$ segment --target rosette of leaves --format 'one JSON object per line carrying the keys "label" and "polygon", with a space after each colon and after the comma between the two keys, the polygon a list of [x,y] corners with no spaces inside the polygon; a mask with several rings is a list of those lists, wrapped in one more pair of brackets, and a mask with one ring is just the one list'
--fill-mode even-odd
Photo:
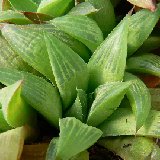
{"label": "rosette of leaves", "polygon": [[[159,148],[153,140],[153,138],[160,138],[159,125],[159,117],[160,112],[156,107],[152,108],[153,100],[147,87],[135,73],[142,73],[149,74],[160,77],[160,57],[150,52],[158,47],[159,36],[156,40],[157,44],[152,47],[146,47],[145,43],[152,42],[152,31],[159,19],[160,15],[160,10],[159,5],[155,12],[143,9],[133,15],[127,15],[116,25],[114,9],[111,2],[102,0],[97,1],[93,0],[88,0],[75,6],[74,0],[46,0],[38,1],[26,0],[22,1],[18,0],[2,0],[1,4],[0,27],[1,31],[0,38],[0,82],[4,85],[0,91],[0,131],[5,133],[0,134],[0,141],[8,131],[10,137],[10,130],[19,134],[23,131],[18,131],[17,127],[28,125],[35,129],[40,125],[37,116],[41,115],[52,127],[59,130],[59,136],[52,139],[49,146],[46,156],[46,160],[68,160],[81,159],[85,160],[89,159],[88,153],[87,149],[97,142],[101,145],[115,152],[124,159],[144,159],[149,156],[160,159]],[[2,149],[8,147],[8,142]],[[17,158],[17,150],[14,156]],[[147,145],[151,147],[142,148]],[[133,137],[137,134],[137,138]],[[23,139],[27,138],[23,135]]]}

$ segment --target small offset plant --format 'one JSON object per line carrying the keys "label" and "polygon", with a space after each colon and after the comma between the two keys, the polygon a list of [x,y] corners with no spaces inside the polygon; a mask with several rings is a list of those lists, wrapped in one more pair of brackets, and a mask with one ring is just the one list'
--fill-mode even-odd
{"label": "small offset plant", "polygon": [[46,160],[89,160],[89,153],[88,149],[96,143],[97,144],[114,152],[122,158],[126,160],[160,160],[160,149],[155,140],[160,138],[160,101],[157,95],[160,94],[160,89],[148,89],[144,82],[141,80],[139,75],[145,74],[154,76],[159,79],[160,75],[160,57],[155,54],[154,50],[160,47],[160,37],[155,27],[159,20],[160,14],[160,4],[156,4],[151,1],[144,1],[128,0],[133,4],[148,9],[143,9],[133,14],[130,13],[122,17],[118,24],[114,8],[118,3],[118,1],[102,0],[88,0],[77,3],[73,0],[0,0],[0,27],[1,31],[0,38],[0,80],[1,84],[0,97],[0,160],[15,160],[20,159],[21,154],[24,143],[28,142],[35,142],[40,136],[40,119],[45,119],[53,132],[58,130],[60,133],[51,140],[46,154]]}

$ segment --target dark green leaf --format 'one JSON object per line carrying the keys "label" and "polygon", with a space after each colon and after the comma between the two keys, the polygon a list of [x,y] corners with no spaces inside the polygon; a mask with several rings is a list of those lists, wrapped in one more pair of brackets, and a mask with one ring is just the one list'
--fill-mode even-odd
{"label": "dark green leaf", "polygon": [[127,60],[127,65],[126,69],[130,72],[141,73],[145,73],[153,75],[160,77],[160,57],[156,55],[152,54],[150,54],[146,53],[148,54],[143,54],[138,56],[132,57]]}
{"label": "dark green leaf", "polygon": [[73,0],[49,0],[45,1],[47,0],[42,0],[37,11],[38,13],[42,13],[47,14],[54,17],[58,17],[63,15],[69,11],[74,5],[75,1]]}
{"label": "dark green leaf", "polygon": [[152,12],[146,9],[143,9],[138,12],[135,14],[131,16],[130,21],[129,27],[128,42],[128,56],[132,55],[143,43],[149,36],[150,35],[152,31],[159,19],[160,13],[160,7],[154,12]]}
{"label": "dark green leaf", "polygon": [[61,30],[68,34],[72,36],[76,39],[80,41],[86,45],[91,51],[95,51],[95,50],[100,44],[103,40],[103,36],[101,31],[96,22],[92,20],[86,16],[78,15],[80,16],[69,15],[67,15],[65,16],[53,19],[53,20],[49,22],[54,25]]}
{"label": "dark green leaf", "polygon": [[115,26],[115,18],[114,9],[110,1],[111,0],[85,0],[91,3],[98,11],[97,13],[93,15],[93,18],[97,23],[104,34],[105,37],[112,31]]}
{"label": "dark green leaf", "polygon": [[52,35],[45,33],[44,36],[48,54],[49,56],[50,62],[52,69],[54,77],[55,75],[55,80],[60,93],[63,101],[64,107],[65,110],[75,99],[77,94],[76,89],[76,88],[86,90],[88,85],[88,69],[86,63],[71,49],[65,44]]}
{"label": "dark green leaf", "polygon": [[130,135],[143,136],[149,137],[160,138],[160,129],[159,131],[160,125],[160,113],[159,111],[151,110],[151,111],[144,125],[137,131],[136,130],[136,122],[135,117],[130,108],[120,108],[116,110],[105,122],[101,124],[98,128],[102,130],[103,134],[102,137],[111,136]]}
{"label": "dark green leaf", "polygon": [[122,81],[126,64],[127,49],[127,45],[128,25],[128,15],[111,33],[105,40],[97,49],[92,56],[88,64],[89,69],[90,73],[90,82],[89,84],[92,91],[98,86],[107,82]]}
{"label": "dark green leaf", "polygon": [[13,7],[14,10],[22,11],[35,12],[36,12],[36,11],[38,7],[36,4],[37,3],[35,3],[31,0],[9,0],[9,2],[10,2],[12,7]]}
{"label": "dark green leaf", "polygon": [[15,83],[19,80],[23,80],[24,81],[22,87],[22,95],[28,104],[29,104],[44,116],[51,124],[57,126],[58,128],[58,122],[62,115],[62,109],[60,97],[58,92],[56,88],[42,78],[38,77],[26,72],[21,72],[16,70],[3,68],[0,68],[0,82],[1,82],[7,86]]}
{"label": "dark green leaf", "polygon": [[119,106],[128,88],[131,84],[131,82],[126,82],[128,83],[122,82],[115,82],[111,83],[107,83],[103,85],[96,89],[95,94],[95,100],[94,100],[89,113],[88,117],[87,124],[93,126],[97,126],[109,117]]}
{"label": "dark green leaf", "polygon": [[121,0],[111,0],[112,5],[115,7],[116,7]]}
{"label": "dark green leaf", "polygon": [[128,88],[127,95],[128,98],[134,114],[136,118],[136,126],[137,130],[141,128],[139,127],[142,127],[146,120],[149,114],[151,107],[151,97],[148,89],[142,81],[137,77],[129,73],[125,73],[124,80],[127,81],[131,81],[132,79],[132,85]]}
{"label": "dark green leaf", "polygon": [[151,98],[152,108],[156,110],[160,111],[160,88],[151,88],[149,89],[151,96]]}
{"label": "dark green leaf", "polygon": [[69,118],[69,117],[60,120],[60,135],[57,147],[57,159],[63,159],[67,160],[81,152],[87,149],[92,145],[101,137],[102,133],[99,129],[89,126],[74,118]]}
{"label": "dark green leaf", "polygon": [[137,51],[136,53],[149,53],[149,52],[154,50],[160,47],[160,37],[158,36],[150,36],[143,44]]}

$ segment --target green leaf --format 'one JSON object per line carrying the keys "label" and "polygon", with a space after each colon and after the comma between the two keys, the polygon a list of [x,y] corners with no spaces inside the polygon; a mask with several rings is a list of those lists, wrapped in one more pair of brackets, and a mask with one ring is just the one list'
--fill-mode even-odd
{"label": "green leaf", "polygon": [[88,151],[84,151],[71,158],[71,160],[89,160],[89,152]]}
{"label": "green leaf", "polygon": [[5,25],[2,30],[2,33],[5,38],[11,46],[17,53],[22,59],[38,71],[44,75],[53,82],[55,82],[54,77],[50,63],[47,50],[46,47],[42,30],[33,30],[29,28],[22,28],[21,26],[11,25]]}
{"label": "green leaf", "polygon": [[160,77],[160,57],[156,55],[148,53],[144,54],[138,56],[132,57],[127,60],[127,68],[126,66],[127,71],[135,73],[145,73],[153,75]]}
{"label": "green leaf", "polygon": [[33,68],[31,67],[21,59],[18,55],[9,44],[1,35],[0,37],[0,66],[3,67],[8,68],[12,68],[20,70],[29,71],[27,72],[32,72],[33,70]]}
{"label": "green leaf", "polygon": [[70,10],[68,14],[71,15],[90,15],[94,14],[98,11],[91,3],[87,2],[83,2],[77,5],[73,8]]}
{"label": "green leaf", "polygon": [[88,117],[87,124],[93,126],[97,126],[100,124],[110,116],[119,106],[128,88],[131,84],[131,82],[126,82],[128,83],[122,82],[114,82],[112,83],[107,83],[103,85],[96,89],[95,94],[95,100],[94,100],[89,113]]}
{"label": "green leaf", "polygon": [[63,15],[69,11],[74,5],[75,1],[74,3],[74,0],[49,0],[45,1],[47,0],[42,0],[39,6],[37,11],[38,13],[42,13],[47,14],[54,17],[58,17]]}
{"label": "green leaf", "polygon": [[57,150],[58,138],[53,138],[50,143],[48,149],[47,148],[46,159],[44,160],[57,160],[56,157]]}
{"label": "green leaf", "polygon": [[0,132],[4,132],[9,130],[13,128],[10,126],[9,125],[6,121],[4,117],[2,109],[0,109]]}
{"label": "green leaf", "polygon": [[36,4],[37,3],[35,3],[31,0],[9,0],[10,3],[14,10],[22,11],[35,12],[36,12],[36,11],[38,7]]}
{"label": "green leaf", "polygon": [[136,119],[136,126],[137,130],[141,128],[145,122],[149,114],[151,107],[151,96],[148,89],[144,83],[137,77],[129,73],[125,73],[124,80],[127,82],[132,80],[132,84],[128,89],[127,93],[126,93],[129,100],[134,114]]}
{"label": "green leaf", "polygon": [[35,133],[34,129],[31,128],[27,126],[23,127],[21,127],[14,129],[8,131],[0,134],[0,150],[1,160],[16,160],[20,159],[21,154],[23,150],[24,140],[28,139],[33,137]]}
{"label": "green leaf", "polygon": [[126,64],[127,48],[127,44],[128,24],[128,15],[111,33],[105,40],[97,49],[93,54],[90,60],[89,61],[88,65],[90,73],[90,78],[89,89],[93,91],[95,88],[107,82],[122,81]]}
{"label": "green leaf", "polygon": [[76,89],[76,88],[86,90],[88,85],[88,69],[86,63],[71,49],[65,44],[52,35],[48,34],[49,33],[44,33],[45,41],[50,61],[51,66],[52,66],[53,75],[55,76],[55,80],[60,93],[63,101],[64,107],[65,110],[75,99],[77,94]]}
{"label": "green leaf", "polygon": [[60,120],[60,135],[57,147],[57,159],[67,160],[81,152],[87,149],[92,145],[101,137],[102,133],[99,129],[89,126],[74,118],[65,118]]}
{"label": "green leaf", "polygon": [[38,6],[40,4],[42,0],[33,0],[33,2],[35,2]]}
{"label": "green leaf", "polygon": [[22,126],[26,124],[35,125],[36,121],[36,116],[35,112],[24,100],[21,96],[22,83],[24,83],[21,81],[19,81],[14,84],[4,88],[0,90],[0,102],[2,105],[2,109],[4,117],[7,122],[10,126],[15,128],[18,127]]}
{"label": "green leaf", "polygon": [[82,90],[81,89],[77,89],[77,97],[73,105],[72,104],[72,108],[71,106],[67,112],[66,111],[65,117],[74,117],[78,119],[83,122],[85,122],[87,117],[88,110],[87,105],[87,97],[86,93]]}
{"label": "green leaf", "polygon": [[160,44],[160,37],[158,36],[150,36],[142,45],[137,51],[136,53],[149,53],[149,52],[159,48]]}
{"label": "green leaf", "polygon": [[126,0],[128,1],[134,5],[138,6],[138,7],[150,9],[151,11],[155,11],[156,9],[156,1],[152,0],[137,0],[139,1],[135,0]]}
{"label": "green leaf", "polygon": [[156,110],[160,111],[160,88],[151,88],[149,89],[151,96],[151,100],[152,108]]}
{"label": "green leaf", "polygon": [[45,30],[45,31],[50,33],[51,34],[52,34],[57,38],[66,44],[74,51],[84,60],[86,61],[84,62],[88,62],[90,57],[90,52],[88,48],[83,44],[79,41],[67,34],[57,28],[53,25],[47,24],[38,25],[32,24],[33,25],[28,25],[28,27],[34,29]]}
{"label": "green leaf", "polygon": [[143,9],[138,12],[135,14],[131,16],[129,25],[128,42],[128,56],[132,55],[133,53],[137,51],[137,50],[149,36],[150,35],[152,31],[159,19],[160,13],[160,8],[159,8],[154,12],[152,12],[146,9]]}
{"label": "green leaf", "polygon": [[22,24],[29,24],[34,23],[32,21],[25,17],[22,13],[10,10],[6,11],[1,11],[0,14],[0,23],[5,23],[5,22],[9,23]]}
{"label": "green leaf", "polygon": [[[98,142],[98,144],[112,151],[118,155],[122,158],[126,160],[156,160],[160,159],[160,156],[158,152],[155,152],[159,150],[158,148],[160,148],[152,141],[154,140],[144,137],[138,137],[130,136],[126,136],[124,137],[112,137],[103,139]],[[158,158],[156,159],[151,159],[154,157],[153,156]]]}
{"label": "green leaf", "polygon": [[11,9],[11,5],[9,1],[10,0],[0,0],[0,11],[4,11],[9,10]]}
{"label": "green leaf", "polygon": [[28,104],[29,104],[36,110],[46,118],[52,125],[57,126],[58,126],[58,122],[62,115],[62,109],[61,102],[59,94],[57,90],[54,86],[43,79],[26,72],[21,72],[16,70],[3,68],[0,68],[0,82],[1,82],[7,86],[13,84],[19,80],[23,80],[24,81],[22,85],[22,95]]}
{"label": "green leaf", "polygon": [[96,13],[92,16],[93,18],[97,23],[100,28],[104,34],[104,38],[105,37],[112,31],[115,26],[116,22],[115,24],[115,16],[114,9],[112,5],[110,0],[85,0],[91,3],[98,11],[97,13]]}
{"label": "green leaf", "polygon": [[121,0],[111,0],[112,5],[115,7],[119,4]]}
{"label": "green leaf", "polygon": [[104,137],[109,136],[113,136],[128,135],[132,135],[150,137],[159,138],[160,136],[160,129],[159,131],[160,125],[160,113],[159,111],[151,110],[151,111],[144,125],[137,131],[136,130],[136,122],[135,117],[131,110],[128,108],[119,108],[105,121],[101,124],[98,128],[102,130],[103,134],[102,136]]}
{"label": "green leaf", "polygon": [[98,47],[103,40],[103,36],[101,31],[96,22],[92,20],[86,16],[79,15],[79,16],[70,15],[66,15],[66,16],[56,18],[49,22],[54,25],[61,30],[68,34],[72,36],[76,39],[80,41],[86,45],[92,52]]}

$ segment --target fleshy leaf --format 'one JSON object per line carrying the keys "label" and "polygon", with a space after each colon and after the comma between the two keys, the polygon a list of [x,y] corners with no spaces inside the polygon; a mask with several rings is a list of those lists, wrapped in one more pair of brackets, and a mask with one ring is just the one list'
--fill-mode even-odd
{"label": "fleshy leaf", "polygon": [[42,13],[47,14],[54,17],[58,17],[63,15],[69,11],[74,5],[74,0],[49,0],[45,1],[47,0],[42,0],[37,11],[38,13]]}
{"label": "fleshy leaf", "polygon": [[96,22],[86,16],[79,15],[79,16],[70,15],[66,15],[66,16],[56,18],[49,22],[54,25],[61,30],[68,34],[72,36],[76,39],[80,41],[86,45],[91,51],[94,51],[100,44],[103,40],[103,36],[101,31]]}
{"label": "fleshy leaf", "polygon": [[33,128],[26,126],[22,126],[24,127],[19,127],[0,134],[0,150],[1,160],[16,160],[20,159],[23,148],[24,142],[26,140],[29,138],[33,138],[31,137],[35,136],[35,130]]}
{"label": "fleshy leaf", "polygon": [[160,77],[160,57],[156,55],[152,54],[143,54],[138,56],[132,57],[130,57],[127,61],[127,68],[126,66],[127,71],[135,73],[145,73],[153,75]]}
{"label": "fleshy leaf", "polygon": [[51,84],[43,79],[26,72],[21,72],[16,70],[3,68],[0,68],[0,82],[1,82],[7,86],[15,83],[19,80],[23,80],[22,91],[22,95],[28,104],[29,104],[36,110],[46,118],[52,125],[57,126],[58,126],[58,122],[62,115],[62,109],[60,97],[58,92],[56,88]]}
{"label": "fleshy leaf", "polygon": [[63,159],[67,160],[81,152],[87,149],[92,145],[101,137],[102,133],[99,129],[89,126],[74,118],[69,118],[69,117],[60,120],[60,135],[57,147],[57,159]]}
{"label": "fleshy leaf", "polygon": [[126,0],[128,1],[134,5],[135,5],[142,8],[146,8],[152,11],[155,11],[156,9],[156,1],[154,0]]}
{"label": "fleshy leaf", "polygon": [[89,160],[89,152],[88,151],[84,151],[71,158],[71,160]]}
{"label": "fleshy leaf", "polygon": [[[118,155],[122,158],[126,160],[146,160],[144,159],[148,160],[148,157],[150,160],[156,160],[160,159],[160,155],[158,155],[158,152],[155,152],[159,150],[158,147],[159,149],[158,145],[155,144],[152,139],[151,139],[144,137],[124,136],[126,137],[120,137],[106,138],[99,141],[98,144],[112,151]],[[154,154],[155,157],[157,157],[157,159],[152,159],[150,156]]]}
{"label": "fleshy leaf", "polygon": [[151,97],[148,89],[142,81],[137,77],[129,73],[125,73],[124,80],[127,81],[131,81],[132,79],[132,84],[128,89],[127,93],[126,93],[129,100],[134,114],[136,118],[136,126],[137,130],[141,128],[139,127],[142,127],[146,120],[149,114],[151,107]]}
{"label": "fleshy leaf", "polygon": [[11,9],[11,5],[9,1],[10,0],[0,0],[0,11],[4,11],[9,10]]}
{"label": "fleshy leaf", "polygon": [[154,50],[160,47],[160,37],[158,36],[150,36],[143,44],[137,51],[136,53],[149,53],[149,52]]}
{"label": "fleshy leaf", "polygon": [[137,131],[136,130],[136,122],[135,117],[130,108],[119,108],[105,121],[101,124],[98,128],[102,130],[103,134],[102,136],[104,137],[109,136],[113,136],[128,135],[132,135],[149,137],[160,138],[160,129],[159,131],[160,125],[160,111],[151,110],[147,119],[143,126]]}
{"label": "fleshy leaf", "polygon": [[24,82],[20,81],[19,81],[14,84],[4,88],[0,90],[0,102],[2,105],[2,109],[4,117],[8,124],[12,127],[17,128],[15,127],[20,127],[24,125],[29,124],[35,125],[36,121],[36,116],[35,112],[24,100],[21,96],[22,83]]}
{"label": "fleshy leaf", "polygon": [[73,8],[70,10],[68,14],[71,15],[91,15],[97,12],[98,11],[91,3],[87,2],[82,2],[84,3],[81,3],[77,5]]}
{"label": "fleshy leaf", "polygon": [[0,66],[2,67],[15,69],[27,71],[32,72],[33,70],[33,68],[31,67],[21,59],[18,55],[9,44],[1,35],[0,38]]}
{"label": "fleshy leaf", "polygon": [[38,25],[32,24],[33,25],[28,25],[28,27],[34,29],[45,30],[45,31],[50,33],[51,34],[52,34],[57,38],[66,44],[74,51],[84,60],[86,61],[84,62],[88,62],[90,57],[90,52],[88,48],[83,44],[79,41],[67,34],[57,28],[53,25],[47,24]]}
{"label": "fleshy leaf", "polygon": [[93,54],[90,60],[89,61],[88,65],[90,73],[90,84],[89,82],[90,88],[93,92],[93,90],[100,85],[101,85],[107,82],[122,81],[126,64],[127,50],[127,45],[128,25],[128,15],[111,33],[105,40],[97,49]]}
{"label": "fleshy leaf", "polygon": [[35,2],[38,6],[40,4],[42,0],[33,0],[33,2]]}
{"label": "fleshy leaf", "polygon": [[35,3],[31,0],[9,0],[9,3],[10,1],[12,8],[13,6],[13,9],[20,11],[37,12],[36,11],[38,7],[36,4],[37,3]]}
{"label": "fleshy leaf", "polygon": [[131,84],[131,82],[126,82],[128,83],[122,82],[115,82],[111,83],[107,83],[103,85],[96,89],[95,94],[95,100],[94,100],[89,113],[88,117],[87,124],[93,126],[97,126],[109,117],[119,106],[128,88]]}
{"label": "fleshy leaf", "polygon": [[104,35],[105,38],[111,31],[112,31],[115,26],[116,22],[115,24],[115,16],[114,9],[110,1],[111,0],[85,0],[91,3],[98,11],[97,13],[96,13],[92,16],[94,20],[95,20],[102,31]]}
{"label": "fleshy leaf", "polygon": [[49,33],[44,33],[45,41],[50,61],[52,67],[53,75],[55,76],[55,80],[60,93],[63,101],[64,107],[65,110],[75,99],[77,94],[76,89],[76,88],[86,90],[88,85],[88,69],[86,63],[70,48],[65,44],[52,35],[48,34]]}
{"label": "fleshy leaf", "polygon": [[87,117],[88,110],[87,105],[87,97],[86,93],[82,90],[81,89],[77,89],[77,97],[73,105],[69,109],[65,115],[65,117],[74,117],[78,119],[83,122],[85,122]]}
{"label": "fleshy leaf", "polygon": [[152,109],[154,109],[160,111],[160,88],[153,88],[155,89],[151,88],[149,90],[151,95],[151,99]]}
{"label": "fleshy leaf", "polygon": [[121,0],[111,0],[112,5],[115,7],[116,7]]}
{"label": "fleshy leaf", "polygon": [[9,130],[13,128],[10,126],[9,125],[6,121],[4,117],[2,109],[0,109],[0,132],[4,132]]}
{"label": "fleshy leaf", "polygon": [[2,33],[5,38],[14,50],[18,52],[16,53],[26,62],[41,73],[43,74],[49,79],[53,82],[54,82],[54,77],[50,63],[47,50],[46,49],[45,43],[42,30],[33,30],[29,28],[22,28],[21,26],[11,25],[5,25],[2,30]]}
{"label": "fleshy leaf", "polygon": [[148,11],[150,10],[143,9],[138,12],[135,14],[131,16],[129,23],[128,41],[128,56],[132,55],[133,53],[137,51],[137,50],[149,36],[150,35],[152,31],[159,19],[160,13],[160,5],[158,5],[159,8],[154,12]]}
{"label": "fleshy leaf", "polygon": [[32,24],[33,22],[24,16],[22,13],[9,10],[7,11],[1,11],[0,14],[0,23],[4,23],[5,22],[9,23],[22,24]]}

